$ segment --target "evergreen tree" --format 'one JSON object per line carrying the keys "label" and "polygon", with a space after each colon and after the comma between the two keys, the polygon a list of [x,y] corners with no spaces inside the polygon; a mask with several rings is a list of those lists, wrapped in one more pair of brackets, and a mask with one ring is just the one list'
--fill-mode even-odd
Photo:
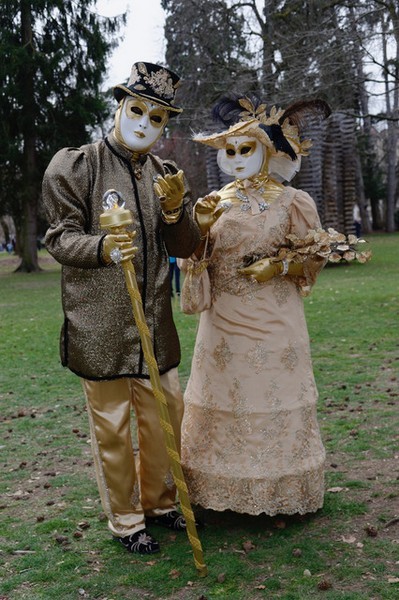
{"label": "evergreen tree", "polygon": [[107,114],[107,103],[100,90],[105,74],[106,61],[111,51],[118,43],[117,32],[126,19],[125,15],[113,18],[101,18],[94,12],[96,0],[5,0],[0,5],[0,56],[0,84],[2,92],[0,99],[0,122],[2,143],[0,147],[0,214],[12,214],[17,230],[17,250],[21,258],[19,270],[27,272],[39,270],[37,256],[37,220],[43,173],[52,155],[61,147],[71,145],[78,146],[89,141],[91,129],[100,124]]}

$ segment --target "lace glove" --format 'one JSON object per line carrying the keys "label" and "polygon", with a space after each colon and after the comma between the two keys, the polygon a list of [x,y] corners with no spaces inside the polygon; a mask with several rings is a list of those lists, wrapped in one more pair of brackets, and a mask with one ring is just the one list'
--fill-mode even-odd
{"label": "lace glove", "polygon": [[212,225],[215,223],[222,214],[227,207],[222,205],[217,206],[220,200],[220,196],[216,194],[210,194],[198,200],[194,207],[194,216],[201,232],[202,239],[204,239]]}
{"label": "lace glove", "polygon": [[120,262],[129,260],[135,257],[138,249],[137,247],[133,246],[133,240],[136,235],[136,231],[132,232],[117,234],[109,234],[104,237],[102,248],[102,258],[105,264],[110,264],[113,262],[117,264]]}
{"label": "lace glove", "polygon": [[160,201],[163,221],[170,224],[177,222],[181,215],[183,208],[184,184],[183,178],[184,174],[182,170],[180,170],[174,175],[167,174],[163,177],[159,175],[154,180],[154,190]]}

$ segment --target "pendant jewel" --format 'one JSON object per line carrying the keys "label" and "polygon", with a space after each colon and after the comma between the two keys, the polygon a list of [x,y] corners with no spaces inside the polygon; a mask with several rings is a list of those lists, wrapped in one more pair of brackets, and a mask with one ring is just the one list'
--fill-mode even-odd
{"label": "pendant jewel", "polygon": [[233,205],[231,201],[229,200],[224,200],[220,202],[220,206],[224,208],[225,212],[228,212],[232,206]]}
{"label": "pendant jewel", "polygon": [[260,212],[262,212],[270,208],[270,204],[266,202],[260,202],[259,205]]}
{"label": "pendant jewel", "polygon": [[238,190],[237,188],[236,193],[237,198],[244,202],[248,202],[248,196],[245,194],[239,189]]}
{"label": "pendant jewel", "polygon": [[140,163],[136,163],[133,168],[134,174],[136,179],[140,180],[142,176],[142,167]]}

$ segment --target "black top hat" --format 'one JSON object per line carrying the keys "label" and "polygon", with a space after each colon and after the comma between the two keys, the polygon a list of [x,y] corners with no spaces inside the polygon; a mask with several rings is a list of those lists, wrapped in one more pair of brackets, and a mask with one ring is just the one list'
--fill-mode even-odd
{"label": "black top hat", "polygon": [[173,105],[176,91],[179,85],[180,79],[177,75],[165,67],[155,64],[143,62],[138,62],[133,64],[129,80],[127,85],[121,84],[114,87],[114,96],[118,102],[125,96],[129,95],[142,98],[153,102],[161,106],[171,112],[170,117],[182,112],[182,108],[177,107]]}

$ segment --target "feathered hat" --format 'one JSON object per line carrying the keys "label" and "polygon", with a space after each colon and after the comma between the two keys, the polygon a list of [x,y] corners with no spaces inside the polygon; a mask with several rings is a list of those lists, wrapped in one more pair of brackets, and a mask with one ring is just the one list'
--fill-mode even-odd
{"label": "feathered hat", "polygon": [[222,122],[228,129],[221,132],[207,135],[199,134],[193,137],[193,140],[218,149],[226,148],[227,138],[234,136],[244,136],[253,137],[257,139],[274,153],[283,152],[293,160],[299,155],[307,155],[312,144],[310,140],[300,141],[300,129],[305,126],[310,119],[325,119],[332,113],[329,105],[324,101],[319,99],[313,100],[303,100],[294,103],[284,110],[273,106],[267,114],[267,106],[254,96],[224,96],[215,106],[212,113],[214,119]]}

